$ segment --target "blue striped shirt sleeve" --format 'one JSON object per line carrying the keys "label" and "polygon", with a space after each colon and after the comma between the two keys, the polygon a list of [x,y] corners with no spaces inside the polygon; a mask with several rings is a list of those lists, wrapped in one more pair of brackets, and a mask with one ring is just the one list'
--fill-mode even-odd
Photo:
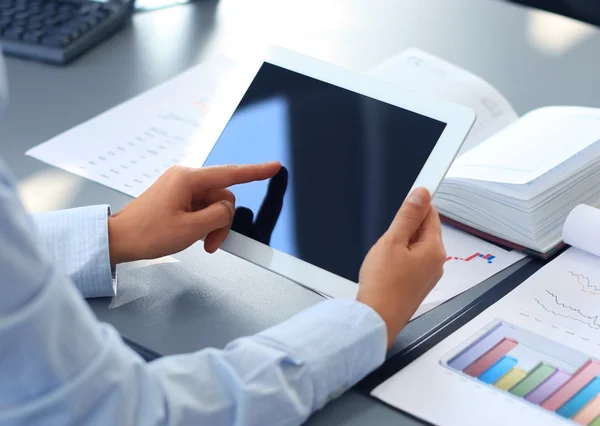
{"label": "blue striped shirt sleeve", "polygon": [[43,240],[47,249],[52,257],[58,270],[70,277],[83,296],[87,298],[100,297],[110,297],[116,295],[116,268],[110,265],[108,233],[108,217],[111,211],[107,205],[99,205],[32,214],[32,217]]}
{"label": "blue striped shirt sleeve", "polygon": [[[128,347],[110,325],[99,323],[64,270],[91,294],[101,293],[110,283],[106,235],[106,206],[45,214],[36,218],[46,241],[44,245],[16,196],[14,186],[5,184],[0,166],[0,355],[0,426],[76,425],[225,426],[299,425],[313,412],[351,386],[384,361],[387,328],[381,318],[369,307],[353,300],[331,300],[320,303],[278,325],[255,335],[237,339],[221,350],[211,348],[188,354],[164,357],[148,364]],[[48,255],[45,245],[51,249],[52,256]]]}

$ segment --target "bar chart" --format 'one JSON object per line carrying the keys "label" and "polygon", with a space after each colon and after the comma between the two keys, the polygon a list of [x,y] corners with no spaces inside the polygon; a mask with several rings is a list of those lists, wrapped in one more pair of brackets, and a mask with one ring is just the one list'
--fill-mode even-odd
{"label": "bar chart", "polygon": [[450,355],[441,361],[442,365],[521,400],[525,404],[531,404],[581,425],[600,426],[600,362],[577,350],[503,321],[495,321],[471,340],[462,345]]}

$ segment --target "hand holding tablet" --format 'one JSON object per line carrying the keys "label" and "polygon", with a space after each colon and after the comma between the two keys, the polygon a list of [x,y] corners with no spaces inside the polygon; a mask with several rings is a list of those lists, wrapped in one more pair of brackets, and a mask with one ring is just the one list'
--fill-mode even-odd
{"label": "hand holding tablet", "polygon": [[439,215],[431,203],[431,195],[423,188],[417,188],[409,195],[386,232],[371,249],[363,262],[360,272],[360,284],[357,300],[373,308],[385,320],[388,336],[388,348],[392,344],[398,333],[408,322],[423,300],[441,278],[446,255],[442,239]]}
{"label": "hand holding tablet", "polygon": [[356,298],[360,266],[368,251],[387,229],[410,190],[420,186],[434,194],[474,122],[474,113],[466,108],[417,94],[403,88],[379,81],[369,76],[280,49],[273,49],[267,53],[253,80],[205,162],[205,166],[225,164],[249,164],[277,160],[288,170],[287,184],[276,223],[267,239],[255,234],[257,229],[250,226],[254,217],[262,217],[264,198],[269,191],[267,182],[256,182],[230,188],[241,208],[233,230],[220,248],[286,277],[327,297]]}
{"label": "hand holding tablet", "polygon": [[[276,163],[266,163],[258,165],[214,167],[200,169],[172,168],[143,194],[109,219],[110,258],[112,263],[160,257],[186,248],[201,238],[205,238],[205,249],[212,253],[223,242],[233,221],[232,228],[262,244],[268,244],[280,213],[288,176],[287,170]],[[360,271],[360,288],[356,300],[371,307],[384,321],[388,330],[388,347],[441,276],[445,255],[441,234],[439,217],[431,203],[431,196],[425,188],[416,188],[402,205],[388,229],[367,254]],[[226,188],[231,183],[242,183],[270,178],[268,190],[256,219],[248,208],[238,207],[234,214],[234,196]]]}

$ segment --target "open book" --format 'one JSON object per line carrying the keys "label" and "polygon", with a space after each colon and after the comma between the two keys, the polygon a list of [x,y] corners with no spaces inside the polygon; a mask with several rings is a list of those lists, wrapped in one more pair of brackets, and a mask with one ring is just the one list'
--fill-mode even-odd
{"label": "open book", "polygon": [[509,294],[473,319],[375,389],[372,395],[394,406],[439,426],[559,425],[563,424],[600,425],[600,210],[585,206],[577,206],[567,218],[563,231],[564,242],[574,246],[543,267]]}
{"label": "open book", "polygon": [[434,203],[446,221],[488,240],[545,257],[550,256],[562,246],[561,229],[568,214],[578,203],[600,206],[600,109],[573,107],[548,107],[535,110],[519,118],[509,103],[496,89],[480,78],[458,67],[424,52],[413,48],[394,56],[371,71],[373,76],[431,95],[470,107],[477,113],[477,121],[461,152],[435,196]]}

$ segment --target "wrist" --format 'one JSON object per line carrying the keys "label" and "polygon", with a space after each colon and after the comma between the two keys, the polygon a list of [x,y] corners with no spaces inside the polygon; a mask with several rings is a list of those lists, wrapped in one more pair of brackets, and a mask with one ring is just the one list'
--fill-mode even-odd
{"label": "wrist", "polygon": [[385,298],[373,297],[363,294],[359,291],[357,298],[358,301],[368,306],[376,312],[381,318],[386,326],[387,336],[387,349],[391,347],[400,331],[407,325],[419,304],[409,300],[411,298],[407,296],[403,298],[402,302],[394,302],[390,303],[390,299],[386,297]]}
{"label": "wrist", "polygon": [[118,219],[118,214],[108,216],[108,228],[109,250],[110,264],[114,265],[133,260],[128,257],[125,245],[123,236],[126,234],[122,231],[121,223]]}

